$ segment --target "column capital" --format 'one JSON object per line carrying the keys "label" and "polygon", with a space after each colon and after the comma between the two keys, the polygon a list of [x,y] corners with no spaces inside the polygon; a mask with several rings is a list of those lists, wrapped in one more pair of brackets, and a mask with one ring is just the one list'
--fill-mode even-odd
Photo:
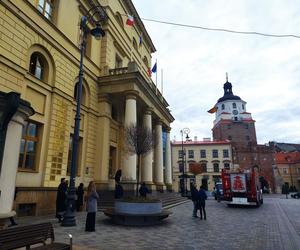
{"label": "column capital", "polygon": [[163,124],[163,120],[161,119],[157,119],[155,123],[155,125],[162,125]]}
{"label": "column capital", "polygon": [[98,95],[98,102],[105,102],[110,103],[111,101],[111,96],[109,94],[105,93],[101,93],[99,94]]}
{"label": "column capital", "polygon": [[151,115],[152,115],[152,113],[154,109],[151,107],[147,107],[145,110],[144,114]]}
{"label": "column capital", "polygon": [[166,127],[165,130],[167,133],[170,133],[172,128],[170,127]]}
{"label": "column capital", "polygon": [[128,99],[132,99],[136,100],[137,98],[138,95],[139,97],[139,92],[135,90],[129,90],[131,91],[126,91],[124,92],[126,97],[126,101]]}

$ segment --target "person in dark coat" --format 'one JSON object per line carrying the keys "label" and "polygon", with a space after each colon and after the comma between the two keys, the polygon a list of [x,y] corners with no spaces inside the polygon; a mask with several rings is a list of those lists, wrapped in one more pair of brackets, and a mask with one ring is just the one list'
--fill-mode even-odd
{"label": "person in dark coat", "polygon": [[90,232],[94,232],[95,230],[96,213],[97,209],[97,202],[99,198],[99,196],[96,190],[96,187],[94,182],[92,181],[90,181],[87,191],[87,202],[86,206],[87,214],[86,220],[85,231]]}
{"label": "person in dark coat", "polygon": [[202,220],[203,216],[202,218],[202,211],[204,215],[204,220],[206,220],[206,214],[205,205],[205,201],[207,198],[207,196],[204,188],[201,184],[200,189],[198,193],[198,206],[200,210],[200,219]]}
{"label": "person in dark coat", "polygon": [[192,183],[191,188],[191,198],[193,202],[193,217],[197,218],[198,216],[197,217],[198,203],[198,191],[196,187],[195,183]]}
{"label": "person in dark coat", "polygon": [[65,213],[66,207],[67,189],[66,181],[65,178],[61,178],[61,182],[58,187],[57,191],[56,206],[56,219],[57,217],[60,223],[62,220],[63,214]]}
{"label": "person in dark coat", "polygon": [[84,185],[85,184],[81,183],[80,184],[78,187],[76,192],[77,196],[76,207],[78,212],[81,211],[82,211],[82,207],[84,203],[83,204],[84,192]]}
{"label": "person in dark coat", "polygon": [[141,197],[145,197],[146,199],[147,193],[151,193],[150,192],[146,186],[145,182],[144,181],[141,185],[141,186],[139,190],[140,195]]}
{"label": "person in dark coat", "polygon": [[122,174],[122,170],[120,169],[118,169],[115,175],[115,181],[116,183],[120,183],[120,181]]}
{"label": "person in dark coat", "polygon": [[115,187],[115,199],[121,199],[123,196],[124,191],[123,190],[123,186],[122,188],[121,184],[117,183]]}

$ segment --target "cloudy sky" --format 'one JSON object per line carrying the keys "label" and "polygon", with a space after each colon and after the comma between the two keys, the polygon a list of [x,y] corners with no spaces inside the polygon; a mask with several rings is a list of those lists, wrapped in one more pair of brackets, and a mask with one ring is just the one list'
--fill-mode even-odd
{"label": "cloudy sky", "polygon": [[[153,63],[157,58],[158,64],[158,73],[163,68],[164,79],[163,93],[170,106],[171,111],[176,120],[172,125],[171,138],[181,139],[180,130],[186,127],[190,128],[190,137],[212,137],[212,127],[215,116],[207,112],[223,94],[223,87],[226,71],[229,75],[229,80],[233,86],[233,93],[247,102],[247,111],[252,113],[252,117],[256,122],[256,130],[258,142],[263,143],[270,141],[300,143],[300,38],[279,38],[250,35],[244,35],[211,31],[162,24],[143,20],[145,25],[158,51],[153,54]],[[220,28],[241,31],[253,31],[271,34],[292,34],[300,36],[300,0],[264,0],[260,1],[246,0],[133,0],[136,8],[142,18],[214,28]],[[160,89],[160,79],[158,85]]]}

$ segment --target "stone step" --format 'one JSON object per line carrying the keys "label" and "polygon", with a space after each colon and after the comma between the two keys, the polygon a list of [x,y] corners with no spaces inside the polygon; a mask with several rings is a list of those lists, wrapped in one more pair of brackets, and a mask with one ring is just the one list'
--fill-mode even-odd
{"label": "stone step", "polygon": [[[182,196],[176,193],[153,193],[149,195],[149,197],[161,199],[163,208],[168,208],[179,205],[188,201],[189,200],[185,197],[182,197]],[[101,199],[100,197],[100,200],[98,204],[98,210],[104,210],[108,208],[113,208],[114,204],[114,200],[113,196],[109,195],[105,195],[107,196],[99,196],[103,198]]]}

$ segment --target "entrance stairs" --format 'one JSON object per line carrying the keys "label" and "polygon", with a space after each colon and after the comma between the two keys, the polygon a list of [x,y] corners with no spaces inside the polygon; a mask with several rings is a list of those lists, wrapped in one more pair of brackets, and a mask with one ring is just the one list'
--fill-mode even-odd
{"label": "entrance stairs", "polygon": [[[182,197],[180,194],[173,192],[166,191],[162,193],[160,192],[153,192],[150,194],[148,194],[148,197],[160,199],[162,201],[162,205],[164,209],[166,209],[179,205],[188,201],[190,200],[185,197]],[[100,197],[98,204],[98,209],[99,211],[103,211],[106,209],[115,207],[114,206],[114,192],[112,191],[108,191],[102,192],[104,191],[100,191],[98,192]],[[125,197],[129,195],[124,194]]]}

